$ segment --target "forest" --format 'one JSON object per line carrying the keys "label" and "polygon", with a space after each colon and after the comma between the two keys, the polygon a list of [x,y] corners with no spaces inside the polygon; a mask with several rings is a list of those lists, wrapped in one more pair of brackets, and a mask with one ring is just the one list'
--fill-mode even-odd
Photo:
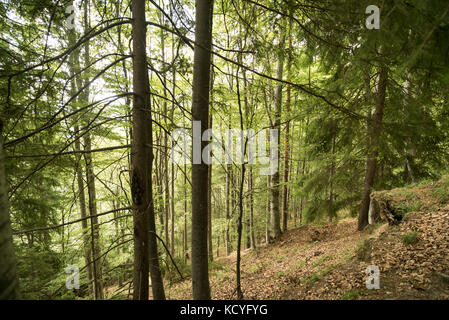
{"label": "forest", "polygon": [[[93,300],[394,299],[449,299],[449,56],[449,2],[433,0],[20,0],[0,0],[0,300]],[[380,288],[365,288],[366,270],[380,273]]]}

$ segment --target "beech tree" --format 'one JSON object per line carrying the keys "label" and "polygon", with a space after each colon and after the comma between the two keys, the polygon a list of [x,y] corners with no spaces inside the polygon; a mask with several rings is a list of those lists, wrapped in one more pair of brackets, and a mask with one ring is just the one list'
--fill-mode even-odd
{"label": "beech tree", "polygon": [[151,282],[154,299],[165,299],[165,296],[159,263],[155,224],[152,185],[152,162],[153,158],[152,143],[152,123],[146,52],[146,35],[145,0],[133,0],[132,4],[133,20],[133,110],[133,130],[131,158],[132,172],[131,189],[134,208],[134,299],[147,300],[149,296],[149,283],[148,274],[151,273]]}
{"label": "beech tree", "polygon": [[[198,149],[193,149],[192,180],[192,238],[191,242],[192,258],[192,277],[193,299],[210,299],[210,293],[208,269],[208,243],[207,239],[208,221],[208,208],[209,204],[207,200],[209,173],[208,175],[209,166],[202,159],[202,151],[208,142],[202,141],[203,132],[207,130],[209,123],[210,67],[211,63],[212,33],[213,0],[196,0],[195,27],[195,41],[193,75],[192,108],[192,121],[200,121],[201,129],[199,135],[193,137],[193,146],[196,142],[200,147],[200,151],[198,154]],[[202,162],[196,165],[195,161]]]}

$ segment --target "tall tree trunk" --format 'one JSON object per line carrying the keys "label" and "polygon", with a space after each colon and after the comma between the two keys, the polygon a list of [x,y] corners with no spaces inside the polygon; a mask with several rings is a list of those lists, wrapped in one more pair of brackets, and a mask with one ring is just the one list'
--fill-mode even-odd
{"label": "tall tree trunk", "polygon": [[[77,164],[76,169],[77,180],[80,211],[81,216],[82,220],[81,224],[83,232],[83,241],[85,262],[87,266],[87,272],[89,284],[89,287],[92,287],[93,275],[92,259],[91,250],[89,246],[90,238],[89,240],[88,224],[86,206],[86,201],[84,188],[83,173],[81,154],[77,154],[76,159]],[[79,139],[75,141],[75,151],[80,151],[81,149]],[[75,127],[75,135],[79,134],[79,128],[77,124]],[[93,292],[94,296],[95,294],[94,290]]]}
{"label": "tall tree trunk", "polygon": [[[89,287],[93,289],[92,283],[93,279],[92,257],[89,245],[90,240],[89,238],[88,225],[85,194],[83,176],[83,169],[81,152],[81,146],[80,139],[75,139],[74,148],[77,153],[76,156],[76,166],[75,170],[76,174],[78,189],[78,195],[80,214],[82,219],[81,225],[83,232],[83,242],[85,263],[87,267],[87,272]],[[70,66],[69,66],[71,77],[75,77],[71,81],[71,96],[73,97],[76,93],[78,87],[78,90],[82,88],[82,81],[79,75],[78,75],[80,68],[79,49],[75,49],[70,56]],[[69,42],[71,47],[75,45],[76,39],[76,35],[75,30],[71,30],[69,34]],[[79,126],[77,123],[74,127],[75,137],[79,137],[80,131]],[[92,290],[93,294],[95,294]]]}
{"label": "tall tree trunk", "polygon": [[329,195],[328,199],[329,203],[329,216],[331,222],[333,220],[332,219],[336,218],[336,213],[334,207],[334,191],[333,180],[335,172],[335,153],[336,131],[336,120],[332,118],[332,135],[331,156],[331,162],[329,170]]}
{"label": "tall tree trunk", "polygon": [[[204,195],[207,195],[208,190],[208,172],[209,166],[202,161],[202,151],[208,143],[201,140],[203,132],[207,130],[209,119],[209,107],[212,31],[213,0],[196,0],[196,18],[194,60],[193,87],[192,121],[200,121],[201,125],[200,135],[193,137],[193,145],[198,144],[201,150],[193,153],[194,162],[192,166],[192,276],[193,299],[198,300],[203,299],[210,299],[210,291],[208,269],[208,252],[207,239],[208,217],[208,207],[207,198],[204,202]],[[198,159],[200,163],[194,163]]]}
{"label": "tall tree trunk", "polygon": [[159,263],[156,234],[152,187],[152,164],[153,160],[152,137],[152,123],[149,86],[146,51],[146,32],[145,9],[145,0],[132,0],[132,10],[133,22],[132,27],[133,49],[133,108],[132,113],[133,129],[131,161],[132,165],[132,175],[131,188],[134,213],[133,217],[134,227],[134,299],[147,300],[149,296],[149,283],[148,275],[150,271],[153,296],[156,300],[165,299],[163,284]]}
{"label": "tall tree trunk", "polygon": [[[171,196],[172,198],[170,204],[171,202],[171,251],[172,255],[175,255],[175,177],[176,179],[175,170],[175,166],[174,161],[171,161]],[[175,97],[176,89],[176,75],[175,68],[173,68],[173,80],[172,78],[173,84],[172,91],[173,97]],[[171,119],[174,119],[174,114],[175,106],[174,101],[172,102]],[[174,43],[173,41],[172,49],[173,57],[174,55]],[[173,149],[173,144],[172,147]]]}
{"label": "tall tree trunk", "polygon": [[[163,135],[163,144],[165,148],[165,151],[161,152],[161,162],[164,169],[162,173],[163,177],[164,191],[164,207],[165,223],[165,243],[169,249],[170,245],[169,221],[170,219],[170,195],[169,172],[167,151],[168,149],[168,135],[164,130]],[[165,37],[164,30],[160,28],[160,37],[162,60],[162,62],[165,66]],[[168,115],[167,100],[163,98],[163,122],[166,129],[168,126],[168,121],[167,117]],[[165,71],[162,75],[163,93],[164,98],[167,98],[167,79]],[[159,10],[160,22],[161,25],[165,25],[164,16]],[[161,5],[163,8],[163,3]]]}
{"label": "tall tree trunk", "polygon": [[254,168],[250,167],[249,172],[248,184],[249,198],[249,216],[250,222],[249,220],[250,236],[250,245],[252,249],[256,248],[255,228],[254,225],[254,207],[253,186],[253,169]]}
{"label": "tall tree trunk", "polygon": [[[282,97],[282,84],[280,83],[276,86],[275,101],[274,128],[278,130],[277,141],[277,145],[278,147],[276,151],[277,155],[276,159],[277,163],[277,168],[276,172],[272,175],[271,182],[271,224],[270,236],[273,240],[277,240],[281,236],[280,219],[279,202],[280,198],[279,185],[280,178],[279,173],[279,158],[280,153],[279,151],[280,125],[281,119]],[[285,35],[281,35],[279,46],[280,53],[279,53],[277,69],[277,78],[281,80],[283,76],[284,60],[284,54],[283,52],[285,40]],[[283,31],[281,29],[281,34]]]}
{"label": "tall tree trunk", "polygon": [[231,175],[232,165],[228,164],[226,166],[226,197],[225,201],[226,221],[225,239],[226,251],[226,255],[230,254],[232,250],[232,247],[230,241],[230,221],[231,217],[230,212],[231,212],[230,208],[231,202],[230,204],[231,189],[230,191],[231,184],[230,179],[231,181]]}
{"label": "tall tree trunk", "polygon": [[270,212],[271,212],[270,208],[271,200],[270,202],[271,184],[271,179],[269,175],[267,175],[267,191],[268,191],[266,199],[266,205],[265,224],[265,242],[267,245],[270,241]]}
{"label": "tall tree trunk", "polygon": [[17,271],[17,265],[12,235],[8,199],[5,168],[3,150],[3,132],[2,134],[3,125],[0,119],[0,255],[1,259],[0,268],[0,300],[9,300],[20,299]]}
{"label": "tall tree trunk", "polygon": [[[240,142],[244,144],[242,152],[242,158],[240,182],[239,186],[238,195],[238,201],[239,211],[237,225],[237,237],[238,235],[237,244],[236,271],[236,283],[237,299],[243,299],[243,292],[241,288],[241,252],[242,230],[243,208],[243,195],[245,176],[246,169],[245,160],[246,151],[247,143],[247,137],[243,138],[243,135]],[[240,118],[240,128],[242,135],[244,130],[244,123],[241,102],[239,84],[238,72],[237,70],[236,80],[238,101]]]}
{"label": "tall tree trunk", "polygon": [[188,244],[187,223],[187,166],[185,162],[184,165],[184,221],[183,242],[183,255],[185,263],[187,263],[188,257]]}
{"label": "tall tree trunk", "polygon": [[[100,239],[100,228],[98,223],[96,197],[95,177],[93,165],[93,161],[91,152],[91,137],[89,132],[84,135],[84,148],[86,152],[84,155],[86,170],[86,180],[88,195],[88,206],[90,218],[91,240],[90,242],[92,255],[92,267],[93,285],[94,299],[104,299],[102,273],[102,265]],[[90,29],[90,0],[84,1],[84,16],[85,32]],[[89,76],[88,74],[84,84],[85,88],[81,99],[86,105],[89,104],[90,95]],[[84,63],[85,67],[90,66],[90,41],[86,41],[84,47]]]}
{"label": "tall tree trunk", "polygon": [[[290,146],[289,142],[290,128],[290,124],[289,117],[290,119],[291,97],[291,86],[287,83],[286,94],[286,100],[285,104],[286,108],[286,118],[284,146],[284,160],[283,177],[282,210],[282,229],[284,233],[287,229],[288,217],[288,194],[289,190],[288,186],[289,176],[289,152]],[[287,80],[290,81],[291,59],[291,53],[289,49],[287,60]],[[292,45],[291,40],[291,19],[289,19],[288,44],[290,50]]]}
{"label": "tall tree trunk", "polygon": [[[207,195],[208,207],[208,250],[209,260],[213,261],[213,252],[212,231],[212,163],[209,167],[208,174],[208,191]],[[209,128],[212,128],[212,117],[210,114],[209,119]],[[213,83],[213,80],[210,82]]]}
{"label": "tall tree trunk", "polygon": [[368,158],[366,164],[366,169],[364,187],[362,198],[362,202],[358,219],[358,230],[361,231],[368,225],[368,216],[371,190],[373,185],[376,170],[378,151],[378,141],[381,133],[383,116],[384,112],[387,82],[388,78],[388,68],[384,65],[380,67],[377,86],[376,103],[375,111],[371,122],[370,141],[368,148]]}
{"label": "tall tree trunk", "polygon": [[91,138],[88,132],[84,137],[85,152],[86,176],[88,195],[88,205],[90,217],[91,233],[91,243],[92,257],[94,293],[95,299],[104,299],[102,275],[102,265],[100,241],[100,233],[97,214],[95,176],[92,162],[91,145]]}

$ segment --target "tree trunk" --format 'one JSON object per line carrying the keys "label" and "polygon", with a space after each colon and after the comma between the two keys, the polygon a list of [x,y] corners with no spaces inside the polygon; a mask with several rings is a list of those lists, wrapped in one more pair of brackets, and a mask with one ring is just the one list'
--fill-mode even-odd
{"label": "tree trunk", "polygon": [[188,257],[188,244],[187,223],[187,166],[185,162],[184,165],[184,221],[183,242],[183,255],[185,263],[187,263]]}
{"label": "tree trunk", "polygon": [[[80,211],[81,216],[82,220],[81,224],[83,232],[83,242],[84,250],[85,262],[87,266],[87,273],[88,277],[89,285],[92,289],[93,294],[95,295],[95,293],[92,286],[93,276],[92,259],[91,250],[89,246],[90,239],[89,238],[87,214],[86,207],[86,201],[84,187],[83,174],[81,154],[77,154],[76,159],[76,170],[77,180]],[[80,152],[81,148],[79,140],[75,140],[75,150]],[[79,134],[79,127],[75,125],[75,135]]]}
{"label": "tree trunk", "polygon": [[92,258],[94,293],[95,299],[104,299],[102,275],[102,265],[100,241],[100,228],[98,223],[96,197],[96,191],[94,169],[93,169],[91,149],[91,138],[88,132],[84,137],[85,152],[86,176],[88,195],[88,205],[90,217],[91,231],[91,242]]}
{"label": "tree trunk", "polygon": [[[170,248],[170,235],[169,231],[170,209],[170,193],[169,174],[168,159],[167,152],[161,152],[161,160],[164,170],[162,171],[164,188],[164,201],[165,227],[165,243],[168,248]],[[161,45],[162,61],[165,65],[165,37],[164,30],[160,28],[160,37]],[[168,126],[168,122],[167,115],[168,117],[167,101],[165,98],[162,103],[163,105],[163,114],[165,115],[163,121],[165,128],[169,127]],[[164,72],[162,76],[163,88],[163,96],[167,99],[167,84],[166,73]],[[168,150],[168,134],[164,131],[162,133],[164,137],[164,142],[165,150]],[[159,12],[161,19],[160,23],[163,25],[165,24],[163,13]]]}
{"label": "tree trunk", "polygon": [[[242,232],[243,206],[243,196],[245,176],[246,169],[245,160],[246,151],[247,145],[247,141],[248,137],[243,138],[243,135],[240,142],[244,144],[242,152],[242,158],[240,182],[238,193],[238,200],[239,212],[237,224],[237,237],[238,235],[237,244],[236,271],[236,283],[237,299],[243,299],[243,292],[241,288],[241,252]],[[238,100],[240,119],[240,129],[243,134],[244,128],[244,123],[241,102],[239,85],[238,70],[237,72],[236,79]],[[249,228],[249,226],[246,227]]]}
{"label": "tree trunk", "polygon": [[232,250],[232,247],[230,241],[230,218],[231,220],[230,214],[231,210],[230,209],[230,185],[232,165],[228,164],[227,166],[226,164],[226,197],[225,201],[226,221],[225,239],[226,251],[226,255],[230,254]]}
{"label": "tree trunk", "polygon": [[270,224],[270,196],[271,184],[270,180],[271,180],[269,175],[267,175],[267,187],[268,193],[266,199],[266,205],[265,224],[265,242],[267,245],[270,241],[270,231],[269,233],[270,227],[269,228]]}
{"label": "tree trunk", "polygon": [[[202,151],[208,143],[201,140],[203,132],[207,130],[209,119],[210,68],[211,62],[212,27],[213,5],[213,0],[197,0],[195,17],[196,21],[194,59],[193,88],[192,121],[200,121],[201,125],[200,135],[193,137],[193,145],[200,145],[200,151],[193,154],[194,162],[192,166],[192,276],[193,299],[198,300],[206,300],[210,299],[210,291],[208,269],[208,250],[207,239],[208,217],[208,207],[207,198],[204,202],[204,195],[207,195],[208,189],[208,172],[209,166],[202,161],[201,156]],[[195,162],[195,158],[199,158],[199,164]]]}
{"label": "tree trunk", "polygon": [[[208,250],[209,260],[213,261],[213,252],[212,231],[212,163],[209,167],[208,174],[208,191],[207,195],[208,207]],[[212,116],[210,116],[209,119],[209,128],[212,128]]]}
{"label": "tree trunk", "polygon": [[11,227],[6,180],[6,175],[4,162],[2,129],[3,125],[0,119],[0,255],[1,259],[0,268],[0,300],[11,300],[20,299],[17,271],[17,265]]}
{"label": "tree trunk", "polygon": [[[174,161],[171,161],[171,198],[172,196],[171,203],[171,251],[172,255],[175,255],[175,178],[176,178]],[[175,97],[176,91],[176,71],[173,66],[172,74],[173,72],[172,85],[172,91],[173,97]],[[173,100],[172,104],[171,119],[174,119],[175,102]],[[174,47],[174,39],[172,39],[172,56],[176,55],[175,54]]]}
{"label": "tree trunk", "polygon": [[358,230],[361,231],[368,225],[368,216],[371,190],[373,185],[375,176],[378,152],[378,142],[381,132],[385,103],[386,90],[388,77],[388,70],[386,66],[381,66],[378,79],[377,89],[376,106],[372,121],[371,120],[370,141],[368,148],[368,158],[366,164],[366,169],[364,187],[362,198],[362,202],[358,219]]}
{"label": "tree trunk", "polygon": [[[283,223],[282,228],[283,232],[287,231],[288,215],[289,217],[288,199],[289,187],[288,189],[289,173],[289,154],[290,146],[289,142],[290,134],[290,124],[289,117],[290,119],[291,97],[291,86],[287,83],[286,90],[286,100],[285,104],[286,108],[286,118],[287,120],[285,125],[284,154],[283,182],[282,215],[283,219],[282,220]],[[289,51],[287,57],[287,81],[290,81],[291,73],[291,59],[292,61],[291,52],[292,43],[291,36],[291,18],[288,21],[288,43]]]}
{"label": "tree trunk", "polygon": [[163,284],[159,264],[156,237],[154,210],[152,195],[152,164],[153,160],[152,139],[152,124],[149,85],[146,52],[145,0],[132,0],[132,7],[133,22],[132,27],[133,49],[133,108],[132,113],[133,129],[131,163],[132,161],[132,175],[131,188],[134,213],[133,217],[134,227],[134,299],[149,300],[149,284],[148,273],[150,270],[153,296],[154,300],[165,299]]}
{"label": "tree trunk", "polygon": [[249,198],[249,218],[250,238],[250,245],[252,249],[256,248],[255,232],[254,223],[254,207],[253,186],[253,169],[254,168],[250,167],[249,172],[248,184]]}
{"label": "tree trunk", "polygon": [[[84,146],[86,153],[85,152],[84,157],[86,168],[86,180],[88,195],[88,205],[90,217],[91,241],[90,241],[92,256],[92,267],[93,285],[94,299],[104,299],[102,273],[102,265],[100,239],[100,231],[98,223],[96,197],[95,177],[93,165],[93,161],[91,152],[91,137],[89,132],[84,135]],[[85,32],[90,29],[90,1],[88,0],[84,2],[84,16]],[[85,80],[85,88],[81,99],[84,104],[89,104],[90,94],[90,87],[88,84],[90,80],[88,74]],[[85,67],[90,66],[90,41],[86,41],[84,47],[84,63]]]}
{"label": "tree trunk", "polygon": [[[78,194],[80,214],[82,219],[81,225],[83,232],[83,242],[85,262],[87,268],[87,272],[89,287],[94,295],[95,295],[92,284],[93,278],[92,257],[89,245],[90,240],[89,238],[88,225],[85,194],[83,176],[83,172],[82,157],[81,153],[76,153],[76,165],[75,169],[78,188]],[[76,93],[76,92],[82,88],[82,81],[79,75],[80,68],[79,49],[76,49],[70,56],[70,65],[69,67],[72,79],[71,82],[71,96],[73,97]],[[70,46],[74,46],[76,41],[76,35],[74,30],[71,30],[69,34],[69,40]],[[74,148],[77,152],[81,151],[81,146],[80,139],[75,139]],[[79,125],[74,125],[75,137],[79,137],[80,132]]]}
{"label": "tree trunk", "polygon": [[[279,183],[280,179],[279,170],[279,159],[280,154],[279,150],[280,126],[281,119],[282,97],[282,85],[283,84],[279,83],[276,88],[275,99],[275,107],[274,124],[274,128],[278,130],[277,141],[277,145],[278,147],[276,151],[277,155],[276,159],[277,163],[277,168],[276,172],[272,175],[271,182],[271,232],[270,236],[272,240],[276,240],[281,236],[280,219],[279,202],[280,198]],[[281,35],[279,46],[280,51],[277,69],[277,78],[281,80],[283,75],[284,59],[284,55],[282,51],[284,48],[285,36]]]}

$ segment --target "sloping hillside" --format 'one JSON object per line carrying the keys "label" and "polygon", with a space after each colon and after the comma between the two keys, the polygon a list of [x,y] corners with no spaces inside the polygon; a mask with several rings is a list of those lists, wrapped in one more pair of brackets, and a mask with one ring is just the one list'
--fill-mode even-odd
{"label": "sloping hillside", "polygon": [[[376,198],[387,200],[392,208],[404,217],[398,226],[391,226],[384,222],[371,226],[363,232],[356,232],[356,219],[348,219],[339,223],[320,226],[304,226],[286,232],[278,243],[253,250],[244,251],[242,259],[242,286],[245,299],[449,299],[449,175],[439,181],[411,188],[403,188],[375,193]],[[220,259],[211,272],[212,299],[235,299],[235,255]],[[365,271],[369,265],[378,266],[380,271],[380,290],[367,290],[365,283],[368,276]],[[190,299],[190,280],[166,289],[171,299]]]}

